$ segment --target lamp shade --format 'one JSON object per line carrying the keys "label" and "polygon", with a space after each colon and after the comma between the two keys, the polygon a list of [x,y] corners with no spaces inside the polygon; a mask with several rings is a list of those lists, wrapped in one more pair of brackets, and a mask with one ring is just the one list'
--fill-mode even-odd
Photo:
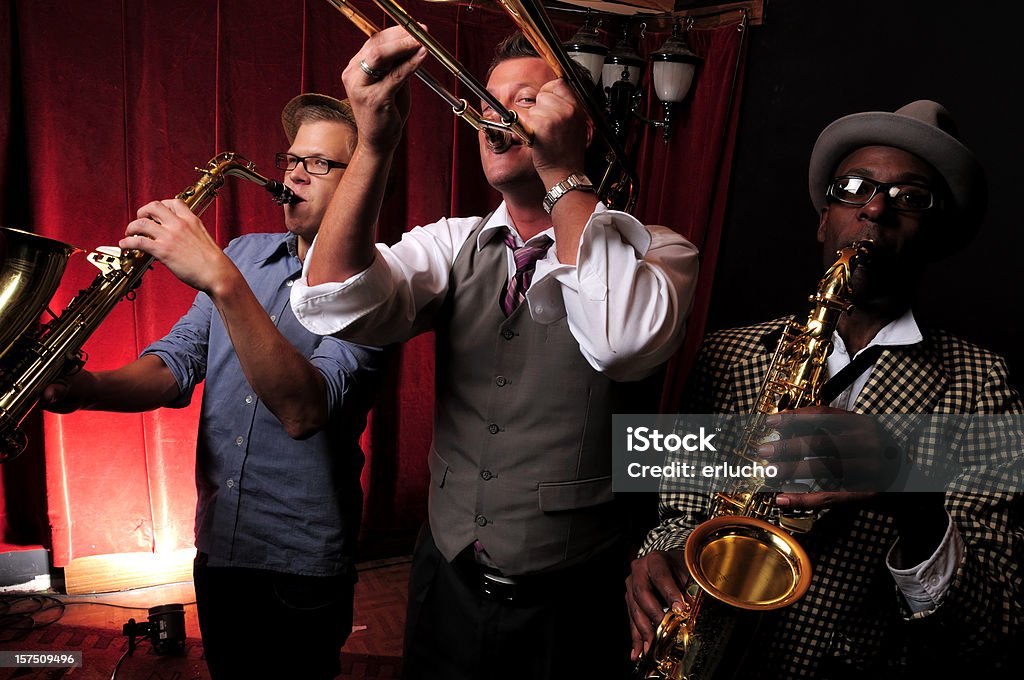
{"label": "lamp shade", "polygon": [[602,80],[605,86],[609,87],[615,82],[623,79],[623,73],[628,72],[628,82],[636,88],[639,83],[641,72],[645,65],[644,61],[628,43],[624,38],[612,49],[604,59],[604,63],[602,71]]}
{"label": "lamp shade", "polygon": [[653,61],[652,75],[655,92],[660,101],[678,103],[684,100],[691,87],[696,67],[693,63],[666,61]]}
{"label": "lamp shade", "polygon": [[679,34],[679,23],[674,26],[672,34],[658,50],[650,54],[652,65],[652,76],[657,97],[663,102],[680,103],[686,96],[691,86],[696,67],[703,59],[691,51],[683,38]]}
{"label": "lamp shade", "polygon": [[606,45],[601,42],[597,28],[590,25],[589,19],[563,46],[569,57],[587,69],[591,76],[592,81],[596,85],[600,82],[602,75],[602,68],[605,58],[609,51]]}

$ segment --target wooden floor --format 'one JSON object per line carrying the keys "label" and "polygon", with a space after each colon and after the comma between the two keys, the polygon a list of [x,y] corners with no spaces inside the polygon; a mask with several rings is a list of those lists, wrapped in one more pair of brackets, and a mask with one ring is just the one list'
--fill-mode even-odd
{"label": "wooden floor", "polygon": [[[343,651],[348,653],[399,657],[401,653],[409,564],[407,557],[359,565],[359,578],[355,593],[353,631]],[[157,586],[113,593],[85,595],[56,595],[66,606],[60,621],[61,625],[106,629],[122,635],[122,628],[132,617],[138,622],[148,621],[148,608],[166,604],[184,604],[186,637],[200,638],[193,585],[189,582]]]}

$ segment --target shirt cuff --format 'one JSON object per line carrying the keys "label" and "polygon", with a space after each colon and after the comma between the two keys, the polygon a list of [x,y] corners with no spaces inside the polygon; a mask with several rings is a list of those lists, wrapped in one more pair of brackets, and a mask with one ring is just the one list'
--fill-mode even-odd
{"label": "shirt cuff", "polygon": [[[293,313],[299,322],[311,332],[320,335],[330,335],[343,330],[387,300],[394,288],[390,270],[378,252],[370,267],[342,282],[328,282],[309,286],[304,266],[303,275],[292,285],[290,297]],[[310,257],[307,252],[307,264]]]}
{"label": "shirt cuff", "polygon": [[642,260],[651,246],[652,238],[647,228],[631,214],[609,209],[599,202],[584,228],[577,253],[577,265],[559,263],[556,258],[548,257],[537,262],[534,279],[527,293],[527,299],[533,320],[541,324],[551,324],[567,315],[562,294],[562,286],[566,286],[587,300],[598,302],[605,300],[608,293],[608,250],[625,244],[632,249],[631,259]]}
{"label": "shirt cuff", "polygon": [[685,548],[686,542],[693,529],[670,531],[653,537],[649,535],[646,542],[640,549],[638,553],[638,558],[655,551],[667,551],[681,549]]}
{"label": "shirt cuff", "polygon": [[937,607],[953,580],[957,569],[965,553],[965,547],[956,525],[950,516],[946,532],[936,551],[922,563],[907,569],[898,569],[893,566],[894,559],[899,553],[899,539],[891,548],[886,558],[886,564],[912,612],[916,614],[933,610]]}

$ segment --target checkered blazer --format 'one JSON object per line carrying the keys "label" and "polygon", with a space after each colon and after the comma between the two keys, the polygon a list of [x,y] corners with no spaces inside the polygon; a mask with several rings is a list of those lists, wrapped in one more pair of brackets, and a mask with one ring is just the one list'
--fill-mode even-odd
{"label": "checkered blazer", "polygon": [[[1005,494],[947,494],[946,506],[965,544],[966,554],[938,608],[926,615],[911,615],[884,562],[896,536],[891,516],[869,503],[833,507],[821,516],[810,533],[797,536],[811,557],[814,575],[808,594],[794,605],[764,615],[757,635],[744,647],[747,670],[742,677],[793,678],[834,677],[818,669],[872,669],[889,677],[928,665],[973,657],[970,668],[993,665],[1009,649],[1008,639],[1021,633],[1024,581],[1024,496]],[[926,332],[923,343],[884,349],[853,409],[863,413],[1022,413],[1021,399],[1007,383],[1007,368],[1002,358],[943,332]],[[685,392],[682,413],[749,413],[760,390],[785,320],[719,332],[706,339]],[[661,523],[649,533],[640,554],[682,547],[691,529],[706,518],[707,496],[677,493],[662,495],[659,506]],[[1019,476],[1024,455],[1021,433],[1011,433],[1000,449],[1005,453],[997,468]],[[973,476],[968,453],[947,450],[947,460],[928,462],[957,468],[960,478],[976,489],[985,489],[983,476]],[[916,451],[919,461],[936,453]]]}

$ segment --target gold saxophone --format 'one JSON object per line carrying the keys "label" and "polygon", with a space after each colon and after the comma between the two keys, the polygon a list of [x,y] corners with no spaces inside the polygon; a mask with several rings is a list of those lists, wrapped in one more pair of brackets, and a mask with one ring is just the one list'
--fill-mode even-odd
{"label": "gold saxophone", "polygon": [[[130,296],[155,258],[137,250],[122,251],[115,247],[101,247],[87,257],[100,271],[90,286],[73,298],[58,318],[49,311],[48,304],[59,284],[70,257],[80,249],[62,242],[15,229],[1,228],[4,256],[0,276],[0,464],[24,451],[28,439],[19,425],[37,404],[46,385],[79,369],[84,363],[82,346],[122,298]],[[296,197],[287,187],[256,172],[254,164],[236,153],[226,152],[215,156],[202,170],[200,179],[177,195],[199,216],[213,200],[228,175],[241,177],[266,188],[278,204],[293,203]],[[46,323],[39,323],[44,310],[53,318]]]}
{"label": "gold saxophone", "polygon": [[[683,559],[690,576],[684,584],[682,608],[669,610],[661,621],[651,645],[635,666],[634,679],[708,680],[720,654],[723,625],[720,620],[698,627],[698,615],[707,597],[740,609],[763,611],[791,605],[806,593],[811,579],[810,558],[789,532],[807,532],[814,516],[783,516],[774,502],[776,491],[760,477],[745,477],[733,482],[727,490],[713,494],[708,520],[697,526],[687,538]],[[758,447],[778,434],[764,423],[769,414],[821,403],[820,390],[826,377],[826,360],[833,348],[832,336],[842,315],[852,307],[850,281],[854,269],[864,263],[874,247],[873,241],[858,241],[837,251],[837,259],[821,280],[811,300],[813,306],[805,323],[787,322],[749,420],[745,424],[732,462],[767,464],[757,454]]]}

